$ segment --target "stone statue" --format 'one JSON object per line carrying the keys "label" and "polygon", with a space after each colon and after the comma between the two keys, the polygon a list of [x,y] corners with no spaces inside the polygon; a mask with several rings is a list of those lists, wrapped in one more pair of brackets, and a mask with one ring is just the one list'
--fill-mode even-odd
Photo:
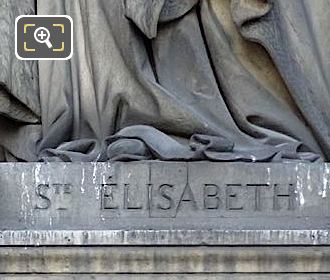
{"label": "stone statue", "polygon": [[[94,161],[159,159],[161,160],[274,161],[320,161],[330,159],[330,76],[329,49],[330,0],[237,0],[42,0],[35,3],[31,0],[0,0],[0,17],[2,24],[0,28],[0,111],[1,115],[0,160],[9,161]],[[18,61],[13,53],[13,31],[14,19],[17,15],[36,12],[42,14],[69,14],[74,20],[74,55],[70,61],[52,61],[26,62]]]}

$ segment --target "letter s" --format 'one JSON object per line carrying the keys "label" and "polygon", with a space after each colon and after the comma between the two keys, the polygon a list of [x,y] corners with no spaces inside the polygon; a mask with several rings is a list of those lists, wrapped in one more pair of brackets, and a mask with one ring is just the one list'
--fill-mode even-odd
{"label": "letter s", "polygon": [[167,201],[167,203],[168,204],[164,205],[157,204],[157,208],[163,210],[169,210],[174,207],[174,202],[172,198],[166,191],[167,189],[171,189],[175,186],[167,184],[160,185],[158,191],[163,199]]}

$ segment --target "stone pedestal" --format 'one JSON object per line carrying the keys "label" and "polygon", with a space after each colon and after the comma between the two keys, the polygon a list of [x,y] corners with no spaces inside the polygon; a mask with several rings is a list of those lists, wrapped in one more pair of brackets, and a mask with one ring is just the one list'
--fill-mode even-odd
{"label": "stone pedestal", "polygon": [[330,164],[260,164],[199,162],[188,163],[139,162],[135,163],[94,163],[74,164],[56,163],[0,164],[0,279],[154,279],[154,273],[161,279],[328,279],[330,272]]}

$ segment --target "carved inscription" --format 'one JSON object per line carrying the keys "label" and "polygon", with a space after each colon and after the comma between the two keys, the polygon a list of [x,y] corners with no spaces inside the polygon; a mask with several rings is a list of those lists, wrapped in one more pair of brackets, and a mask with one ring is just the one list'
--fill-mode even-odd
{"label": "carved inscription", "polygon": [[[130,225],[139,219],[150,218],[152,223],[158,219],[177,219],[170,222],[194,221],[206,222],[208,218],[224,219],[229,218],[247,219],[262,218],[307,218],[319,216],[330,211],[329,199],[325,192],[330,184],[325,184],[330,181],[320,180],[322,173],[310,172],[290,166],[291,170],[278,170],[274,167],[256,166],[252,168],[244,165],[205,164],[199,163],[187,165],[182,163],[169,163],[133,164],[99,164],[85,165],[83,169],[78,165],[55,172],[55,170],[48,173],[48,166],[43,166],[44,170],[38,168],[30,182],[26,176],[22,190],[29,193],[23,193],[20,199],[29,198],[23,205],[21,210],[30,209],[36,213],[38,218],[46,221],[49,216],[55,221],[59,219],[72,223],[75,217],[86,216],[92,221],[100,218],[104,221],[111,219],[123,219],[123,224]],[[29,183],[35,183],[34,188],[26,187]],[[57,175],[63,170],[63,176]],[[33,214],[27,212],[28,216]]]}
{"label": "carved inscription", "polygon": [[[296,188],[294,184],[242,184],[230,183],[221,185],[212,183],[206,183],[200,186],[187,184],[183,187],[179,187],[174,184],[170,184],[164,183],[159,185],[149,184],[140,186],[126,183],[109,183],[100,185],[100,197],[96,200],[94,205],[102,212],[113,211],[127,211],[127,213],[144,213],[143,215],[151,217],[168,218],[173,218],[184,215],[188,213],[192,215],[204,212],[205,216],[209,213],[224,215],[227,213],[255,213],[264,211],[283,212],[291,212],[295,211],[298,205]],[[40,211],[52,209],[59,211],[70,210],[72,199],[79,199],[81,192],[73,192],[76,188],[71,184],[38,184],[35,189],[36,199],[35,209]]]}
{"label": "carved inscription", "polygon": [[56,210],[68,210],[70,207],[72,198],[72,192],[73,186],[70,184],[41,184],[36,187],[36,193],[37,197],[36,201],[35,209],[40,210],[45,210],[50,209],[53,205]]}

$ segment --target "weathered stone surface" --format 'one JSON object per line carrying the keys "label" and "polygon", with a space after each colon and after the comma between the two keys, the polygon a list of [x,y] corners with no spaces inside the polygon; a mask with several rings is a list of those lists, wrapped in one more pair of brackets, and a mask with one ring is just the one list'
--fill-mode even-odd
{"label": "weathered stone surface", "polygon": [[242,280],[240,279],[249,280],[274,280],[272,279],[281,280],[293,279],[298,280],[326,280],[330,278],[330,274],[309,274],[305,275],[297,274],[262,274],[264,275],[256,274],[237,275],[225,274],[209,274],[205,275],[183,274],[178,274],[172,275],[166,274],[162,275],[158,274],[147,275],[135,274],[110,274],[102,275],[98,274],[86,275],[43,275],[34,275],[22,275],[0,276],[2,280],[37,280],[41,279],[52,280],[118,280],[152,280],[156,278],[160,280],[237,280]]}
{"label": "weathered stone surface", "polygon": [[59,274],[87,274],[92,273],[105,274],[109,273],[158,274],[165,274],[188,273],[193,274],[226,273],[238,273],[242,274],[253,273],[330,273],[330,251],[328,247],[304,247],[300,246],[282,247],[213,247],[164,247],[145,247],[127,246],[101,247],[32,247],[0,248],[0,271],[7,274],[16,273],[26,274],[30,273]]}
{"label": "weathered stone surface", "polygon": [[70,164],[58,163],[0,164],[0,184],[1,188],[0,207],[0,245],[181,245],[250,245],[254,244],[277,245],[330,245],[330,205],[329,190],[330,166],[326,164],[279,164],[209,163],[205,162],[185,163],[141,162],[137,163],[104,163]]}

